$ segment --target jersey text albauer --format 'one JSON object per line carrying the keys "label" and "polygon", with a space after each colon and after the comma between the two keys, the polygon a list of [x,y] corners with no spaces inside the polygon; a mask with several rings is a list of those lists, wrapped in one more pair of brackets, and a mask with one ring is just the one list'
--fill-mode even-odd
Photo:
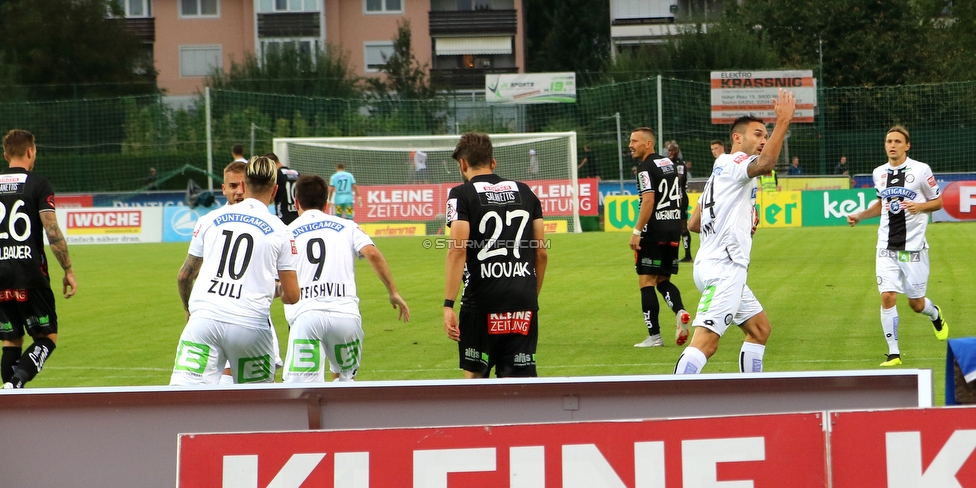
{"label": "jersey text albauer", "polygon": [[189,302],[191,316],[256,327],[267,327],[278,270],[297,270],[297,250],[292,233],[281,221],[268,212],[267,206],[257,200],[249,198],[238,204],[224,206],[209,213],[197,222],[188,253],[203,259],[199,274],[194,284]]}
{"label": "jersey text albauer", "polygon": [[461,186],[454,187],[449,194],[446,213],[448,226],[457,221],[468,221],[470,226],[469,245],[466,251],[462,311],[487,313],[496,312],[538,310],[535,267],[536,248],[533,244],[533,221],[543,218],[541,203],[527,185],[491,174],[477,176]]}
{"label": "jersey text albauer", "polygon": [[873,173],[873,178],[877,193],[881,201],[881,220],[879,229],[877,249],[917,251],[928,247],[925,237],[928,220],[928,213],[911,214],[904,208],[904,202],[910,201],[921,203],[938,198],[941,193],[930,167],[924,163],[907,158],[902,165],[895,167],[887,163],[875,169]]}
{"label": "jersey text albauer", "polygon": [[19,289],[48,288],[50,284],[47,261],[44,246],[44,231],[39,212],[54,212],[54,195],[49,183],[45,178],[20,168],[10,168],[0,173],[0,289]]}
{"label": "jersey text albauer", "polygon": [[669,159],[656,154],[650,154],[638,166],[637,180],[641,203],[645,197],[652,199],[653,205],[651,216],[645,228],[643,238],[649,242],[676,242],[680,239],[681,227],[681,208],[682,192],[680,175],[683,170],[683,165],[680,169]]}
{"label": "jersey text albauer", "polygon": [[701,244],[696,260],[730,260],[734,263],[745,267],[749,266],[752,243],[751,231],[752,227],[752,214],[756,199],[757,189],[755,179],[748,176],[747,166],[758,156],[750,156],[741,151],[733,154],[723,154],[716,159],[711,175],[706,183],[699,201],[701,208],[700,236]]}

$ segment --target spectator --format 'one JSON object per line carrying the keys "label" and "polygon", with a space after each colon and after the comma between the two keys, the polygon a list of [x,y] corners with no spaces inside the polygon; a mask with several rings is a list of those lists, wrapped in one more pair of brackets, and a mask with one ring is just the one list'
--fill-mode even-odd
{"label": "spectator", "polygon": [[842,155],[839,162],[836,166],[834,170],[834,175],[850,175],[848,166],[847,157]]}
{"label": "spectator", "polygon": [[803,170],[799,165],[799,156],[793,156],[790,167],[788,169],[788,176],[794,176],[803,174]]}
{"label": "spectator", "polygon": [[232,147],[231,151],[233,159],[233,161],[240,162],[247,164],[248,160],[244,156],[244,149],[241,144],[237,144]]}
{"label": "spectator", "polygon": [[597,164],[597,160],[594,152],[591,150],[589,145],[584,145],[584,149],[578,167],[578,177],[586,177],[599,179]]}
{"label": "spectator", "polygon": [[149,174],[145,180],[145,184],[147,185],[147,190],[158,190],[158,186],[156,183],[158,178],[157,174],[157,170],[152,166],[149,170]]}

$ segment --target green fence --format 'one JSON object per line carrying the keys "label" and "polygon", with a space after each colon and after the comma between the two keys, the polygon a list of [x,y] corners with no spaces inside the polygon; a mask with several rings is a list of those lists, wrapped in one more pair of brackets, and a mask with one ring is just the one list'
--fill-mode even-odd
{"label": "green fence", "polygon": [[[650,79],[579,89],[577,103],[519,106],[490,105],[473,95],[449,95],[434,101],[345,100],[225,91],[211,91],[214,172],[230,161],[230,146],[239,144],[259,155],[270,150],[273,136],[298,136],[428,135],[478,130],[489,132],[577,131],[580,145],[589,144],[596,153],[600,177],[611,180],[619,175],[615,113],[620,113],[625,147],[630,128],[645,125],[657,128],[658,79]],[[184,167],[207,168],[206,121],[203,97],[190,109],[170,108],[161,96],[133,96],[116,98],[39,102],[0,103],[0,132],[22,127],[35,133],[39,145],[38,171],[50,177],[57,192],[137,191],[145,187],[150,168],[157,168],[162,188],[183,189],[189,176]],[[820,89],[817,123],[793,125],[788,143],[789,154],[799,156],[806,174],[830,174],[841,155],[847,155],[852,174],[864,174],[885,161],[882,143],[886,129],[895,123],[905,125],[912,132],[912,157],[929,163],[936,172],[976,172],[976,164],[970,156],[976,149],[976,82],[913,86]],[[710,123],[710,85],[676,79],[661,79],[662,139],[678,141],[696,176],[702,176],[710,165],[709,140],[728,140],[728,127]],[[628,178],[631,160],[624,161]]]}

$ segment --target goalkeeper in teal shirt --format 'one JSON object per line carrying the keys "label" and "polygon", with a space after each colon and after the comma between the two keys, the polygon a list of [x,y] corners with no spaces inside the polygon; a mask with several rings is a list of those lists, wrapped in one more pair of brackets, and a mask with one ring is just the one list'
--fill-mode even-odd
{"label": "goalkeeper in teal shirt", "polygon": [[336,172],[331,176],[329,185],[336,216],[352,220],[354,217],[354,208],[353,210],[354,197],[362,206],[362,201],[354,176],[350,173],[346,171],[343,163],[338,163],[336,167]]}

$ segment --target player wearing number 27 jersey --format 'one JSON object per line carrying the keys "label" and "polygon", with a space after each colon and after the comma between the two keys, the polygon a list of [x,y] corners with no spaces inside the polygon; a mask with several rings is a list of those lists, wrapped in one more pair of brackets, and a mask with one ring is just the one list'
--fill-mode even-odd
{"label": "player wearing number 27 jersey", "polygon": [[695,260],[694,280],[702,295],[693,324],[694,332],[691,343],[680,356],[675,368],[675,374],[699,373],[718,347],[719,339],[732,323],[739,325],[746,336],[739,355],[740,372],[762,372],[764,349],[770,332],[769,321],[760,304],[746,283],[752,245],[753,212],[757,189],[755,178],[770,171],[775,165],[795,110],[795,99],[791,92],[780,89],[778,98],[773,99],[776,124],[774,134],[767,139],[767,130],[762,120],[751,116],[741,117],[732,123],[732,154],[718,156],[698,204],[689,222],[689,229],[700,233],[701,244]]}
{"label": "player wearing number 27 jersey", "polygon": [[199,220],[193,234],[187,257],[178,279],[180,294],[188,315],[188,321],[179,342],[176,360],[170,384],[181,385],[216,384],[225,363],[229,360],[235,383],[273,382],[275,372],[272,332],[270,324],[270,306],[275,293],[275,277],[280,277],[283,303],[294,303],[298,298],[298,286],[296,277],[297,257],[293,234],[278,218],[268,212],[275,186],[276,170],[274,163],[266,157],[254,157],[246,168],[244,201],[214,210]]}

